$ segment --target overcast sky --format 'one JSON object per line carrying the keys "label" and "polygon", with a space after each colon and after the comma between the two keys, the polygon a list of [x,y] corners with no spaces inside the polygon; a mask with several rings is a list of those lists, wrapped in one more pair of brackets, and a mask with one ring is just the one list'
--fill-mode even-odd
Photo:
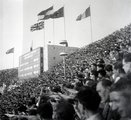
{"label": "overcast sky", "polygon": [[[0,0],[0,59],[0,69],[13,68],[13,54],[6,55],[5,53],[9,48],[15,47],[14,60],[14,67],[17,67],[19,62],[19,56],[29,51],[30,45],[33,40],[33,49],[44,45],[44,40],[48,42],[49,41],[53,41],[51,42],[58,45],[61,40],[65,39],[69,42],[69,46],[80,47],[84,46],[92,42],[100,39],[110,34],[116,30],[118,30],[131,23],[131,0]],[[42,11],[46,9],[54,4],[54,9],[56,10],[63,6],[65,11],[65,18],[59,18],[54,20],[50,19],[45,21],[45,29],[38,31],[30,32],[30,26],[36,23],[38,18],[37,19],[37,14]],[[91,18],[89,17],[80,21],[76,21],[77,16],[85,11],[85,9],[89,7],[89,4],[91,7]],[[91,38],[91,22],[92,24],[92,41]]]}

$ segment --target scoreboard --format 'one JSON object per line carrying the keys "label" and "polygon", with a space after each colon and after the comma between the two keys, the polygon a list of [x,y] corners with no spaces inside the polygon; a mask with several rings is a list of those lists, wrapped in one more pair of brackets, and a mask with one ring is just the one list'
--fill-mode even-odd
{"label": "scoreboard", "polygon": [[18,77],[21,78],[27,78],[36,77],[40,75],[43,71],[43,65],[44,67],[43,62],[43,47],[38,47],[40,48],[37,48],[19,57],[19,62]]}

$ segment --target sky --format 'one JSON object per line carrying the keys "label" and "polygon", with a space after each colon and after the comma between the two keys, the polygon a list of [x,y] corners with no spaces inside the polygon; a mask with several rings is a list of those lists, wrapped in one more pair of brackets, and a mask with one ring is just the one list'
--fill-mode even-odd
{"label": "sky", "polygon": [[[33,48],[43,47],[46,42],[50,41],[54,44],[58,45],[61,40],[67,40],[69,45],[73,47],[82,47],[94,41],[98,40],[131,23],[131,0],[0,0],[0,59],[0,69],[5,69],[19,66],[19,56],[29,51],[33,40]],[[50,19],[46,20],[45,23],[44,29],[42,30],[31,32],[30,29],[31,25],[36,24],[38,19],[37,14],[40,12],[48,8],[53,5],[54,7],[54,11],[58,9],[63,6],[64,6],[65,15],[64,18],[59,18],[54,20]],[[77,16],[85,11],[90,5],[91,11],[91,17],[85,18],[80,21],[76,21]],[[5,54],[6,51],[12,47],[16,48],[14,54]],[[92,29],[92,34],[90,33]]]}
{"label": "sky", "polygon": [[[22,49],[23,31],[23,7],[22,0],[0,0],[0,33],[0,69],[4,69],[11,68],[18,66],[18,65],[19,58],[18,60],[19,55],[22,53]],[[15,49],[15,50],[14,54],[5,54],[8,49],[12,48],[13,46]]]}

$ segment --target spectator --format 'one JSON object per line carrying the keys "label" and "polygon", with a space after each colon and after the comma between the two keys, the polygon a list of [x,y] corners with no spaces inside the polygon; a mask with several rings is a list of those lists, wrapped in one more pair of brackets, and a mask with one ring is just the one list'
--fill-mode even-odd
{"label": "spectator", "polygon": [[90,79],[94,80],[92,81],[97,81],[98,73],[96,70],[92,70],[90,73]]}
{"label": "spectator", "polygon": [[86,62],[85,59],[82,63],[82,70],[86,69],[88,66],[87,60]]}
{"label": "spectator", "polygon": [[114,64],[114,70],[113,71],[114,75],[113,73],[114,79],[114,83],[116,83],[120,78],[125,76],[125,72],[122,65],[122,62],[119,61]]}
{"label": "spectator", "polygon": [[105,62],[102,58],[101,58],[97,60],[97,64],[103,64],[104,66]]}
{"label": "spectator", "polygon": [[83,86],[84,82],[84,75],[80,73],[77,75],[77,79],[75,79],[74,89],[78,90]]}
{"label": "spectator", "polygon": [[126,74],[127,72],[127,74],[131,72],[131,53],[128,53],[124,55],[122,63],[123,63],[123,68],[125,72]]}
{"label": "spectator", "polygon": [[111,110],[109,103],[109,98],[110,88],[112,84],[112,82],[110,80],[104,79],[103,80],[98,82],[96,89],[101,98],[101,101],[100,108],[102,111],[102,113],[104,120],[109,120],[114,117]]}
{"label": "spectator", "polygon": [[97,85],[96,89],[101,98],[101,102],[104,106],[106,102],[109,102],[109,96],[110,88],[112,84],[112,82],[106,79],[102,79],[104,80],[98,82]]}
{"label": "spectator", "polygon": [[89,69],[86,68],[83,72],[85,81],[86,82],[90,77]]}
{"label": "spectator", "polygon": [[91,70],[95,70],[96,72],[97,68],[97,64],[96,63],[92,63],[94,64],[91,64]]}
{"label": "spectator", "polygon": [[10,120],[10,118],[6,115],[2,115],[4,116],[1,116],[0,120]]}
{"label": "spectator", "polygon": [[113,110],[117,110],[117,111],[120,115],[122,119],[128,120],[131,119],[131,113],[130,115],[131,111],[131,81],[129,80],[125,77],[126,78],[122,78],[111,87],[110,96],[110,100],[112,104],[112,108]]}
{"label": "spectator", "polygon": [[53,108],[50,102],[46,102],[46,103],[39,104],[41,105],[37,108],[37,112],[41,119],[42,120],[46,120],[44,119],[48,120],[52,120],[53,110]]}
{"label": "spectator", "polygon": [[101,99],[98,93],[93,89],[89,87],[85,87],[83,88],[77,93],[76,98],[78,101],[78,111],[80,111],[80,115],[86,119],[97,120],[102,120],[102,118],[100,114],[99,115],[98,110]]}
{"label": "spectator", "polygon": [[36,98],[35,97],[31,97],[29,101],[28,102],[28,109],[32,109],[36,108]]}
{"label": "spectator", "polygon": [[102,70],[103,70],[105,66],[101,63],[100,63],[98,64],[97,65],[97,71]]}
{"label": "spectator", "polygon": [[49,99],[49,95],[42,95],[40,98],[39,105],[38,106],[49,101],[50,97]]}
{"label": "spectator", "polygon": [[55,119],[58,120],[75,120],[75,111],[73,105],[64,100],[63,100],[59,101],[59,102],[56,106]]}
{"label": "spectator", "polygon": [[113,76],[113,68],[111,64],[109,64],[105,66],[106,75],[108,76],[111,81],[113,81],[112,74]]}
{"label": "spectator", "polygon": [[106,71],[103,69],[102,69],[98,71],[98,81],[99,81],[107,77],[106,75]]}

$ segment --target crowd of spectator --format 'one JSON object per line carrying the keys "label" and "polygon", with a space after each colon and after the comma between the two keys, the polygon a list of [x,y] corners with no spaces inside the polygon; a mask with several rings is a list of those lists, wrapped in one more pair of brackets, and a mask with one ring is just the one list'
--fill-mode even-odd
{"label": "crowd of spectator", "polygon": [[[66,65],[64,75],[64,67],[62,62],[53,67],[52,70],[46,72],[41,75],[37,78],[31,78],[27,80],[23,80],[23,82],[19,82],[18,77],[18,73],[17,69],[10,70],[0,71],[0,86],[3,86],[3,82],[6,86],[3,92],[0,96],[0,119],[5,120],[9,118],[9,116],[11,120],[21,119],[46,120],[118,120],[122,119],[127,120],[131,119],[131,80],[130,82],[131,76],[130,74],[131,70],[131,42],[130,44],[131,36],[131,25],[129,25],[124,28],[119,30],[104,38],[86,46],[80,49],[66,57],[65,61]],[[17,85],[12,89],[8,89],[10,85]]]}

